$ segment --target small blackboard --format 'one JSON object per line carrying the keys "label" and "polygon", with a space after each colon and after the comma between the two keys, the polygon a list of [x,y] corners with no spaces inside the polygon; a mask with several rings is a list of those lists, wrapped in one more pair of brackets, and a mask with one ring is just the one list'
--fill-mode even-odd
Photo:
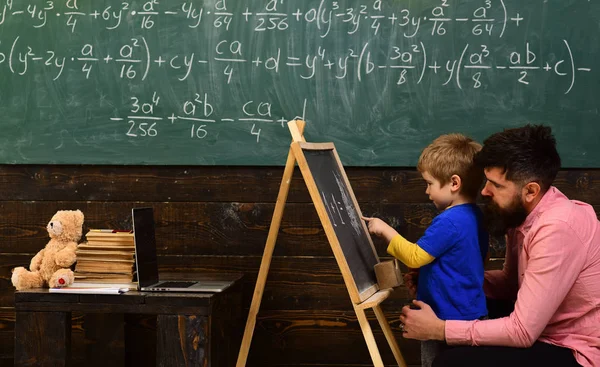
{"label": "small blackboard", "polygon": [[316,144],[315,143],[292,143],[292,149],[297,160],[327,236],[350,293],[353,302],[358,303],[362,302],[378,290],[377,281],[374,270],[374,266],[380,263],[366,226],[361,218],[362,215],[336,150],[333,143]]}

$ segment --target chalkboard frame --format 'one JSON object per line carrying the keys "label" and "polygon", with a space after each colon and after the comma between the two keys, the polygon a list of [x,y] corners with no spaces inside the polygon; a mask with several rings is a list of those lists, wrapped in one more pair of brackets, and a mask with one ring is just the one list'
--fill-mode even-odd
{"label": "chalkboard frame", "polygon": [[[376,279],[369,287],[361,291],[357,285],[340,243],[330,219],[316,183],[304,153],[305,150],[313,151],[315,150],[332,151],[336,163],[358,215],[362,217],[361,211],[336,149],[334,143],[314,143],[300,142],[296,141],[291,144],[291,148],[302,174],[319,217],[340,269],[351,299],[354,304],[360,304],[376,293],[379,289]],[[369,244],[378,264],[379,258],[375,249],[367,228],[365,223],[362,219],[360,222],[363,230],[366,234]]]}

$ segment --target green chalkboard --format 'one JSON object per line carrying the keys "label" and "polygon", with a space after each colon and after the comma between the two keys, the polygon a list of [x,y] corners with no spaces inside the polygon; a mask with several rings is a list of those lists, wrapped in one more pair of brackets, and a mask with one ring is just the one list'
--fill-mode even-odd
{"label": "green chalkboard", "polygon": [[442,0],[400,1],[382,0],[152,0],[148,1],[0,0],[0,163],[168,164],[217,165],[283,165],[291,141],[285,122],[299,116],[307,121],[306,140],[334,142],[345,166],[414,166],[422,148],[441,133],[462,132],[481,140],[496,131],[530,122],[553,126],[565,167],[600,167],[599,114],[600,2],[583,0]]}

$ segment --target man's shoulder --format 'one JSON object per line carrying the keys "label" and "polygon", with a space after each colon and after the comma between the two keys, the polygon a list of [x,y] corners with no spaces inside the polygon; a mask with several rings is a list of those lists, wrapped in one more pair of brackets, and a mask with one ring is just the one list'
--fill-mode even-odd
{"label": "man's shoulder", "polygon": [[543,210],[539,210],[538,217],[534,223],[534,227],[541,228],[547,226],[553,226],[554,230],[563,231],[568,231],[582,238],[587,238],[590,236],[596,236],[598,229],[598,218],[592,206],[583,202],[569,199],[560,192],[560,196],[555,194],[553,198],[544,205]]}
{"label": "man's shoulder", "polygon": [[593,208],[591,205],[584,202],[569,199],[556,188],[552,187],[547,194],[550,196],[543,206],[539,213],[539,219],[546,221],[556,221],[569,223],[587,220],[597,221],[597,217]]}

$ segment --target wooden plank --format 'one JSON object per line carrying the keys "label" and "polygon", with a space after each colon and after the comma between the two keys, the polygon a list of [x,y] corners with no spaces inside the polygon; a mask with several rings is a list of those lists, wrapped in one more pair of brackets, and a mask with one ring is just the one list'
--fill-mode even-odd
{"label": "wooden plank", "polygon": [[[283,172],[284,158],[282,156],[281,167],[221,166],[113,166],[69,165],[0,165],[0,201],[20,200],[29,201],[136,201],[143,197],[147,201],[165,201],[174,202],[207,201],[269,202],[275,200]],[[428,202],[424,183],[419,172],[412,167],[346,167],[347,173],[358,202],[423,203]],[[600,178],[600,169],[572,169],[560,171],[554,184],[571,199],[581,200],[595,205],[600,204]],[[293,177],[288,202],[310,202],[310,198],[297,169]]]}
{"label": "wooden plank", "polygon": [[[98,303],[99,304],[87,303],[72,303],[64,307],[73,312],[90,313],[125,313],[148,314],[170,314],[175,312],[175,310],[179,310],[183,313],[191,313],[206,314],[208,311],[206,307],[191,306],[173,306],[162,304],[149,305],[127,304],[119,306],[112,303],[108,304]],[[15,305],[17,311],[27,310],[41,313],[46,312],[55,312],[60,307],[55,302],[34,302],[25,306],[19,303]]]}
{"label": "wooden plank", "polygon": [[108,366],[115,367],[124,366],[124,362],[125,350],[123,342],[124,338],[124,322],[123,314],[86,314],[84,317],[84,324],[83,324],[85,343],[85,360],[89,362],[88,366],[97,367],[103,367]]}
{"label": "wooden plank", "polygon": [[202,366],[209,365],[208,346],[208,317],[189,315],[157,315],[157,330],[156,367],[181,367]]}
{"label": "wooden plank", "polygon": [[360,309],[355,307],[355,312],[368,349],[371,358],[375,367],[384,367],[383,361],[376,342],[374,336],[372,329],[368,320],[365,313],[365,309]]}
{"label": "wooden plank", "polygon": [[[261,310],[258,316],[256,329],[247,366],[267,366],[300,364],[313,365],[372,365],[358,322],[353,311],[322,310],[272,311]],[[129,334],[129,342],[133,341],[131,350],[138,353],[126,355],[126,361],[145,361],[142,357],[151,356],[154,350],[147,347],[155,342],[156,319],[151,316],[138,316],[128,315],[127,329]],[[395,337],[408,364],[418,364],[420,358],[418,342],[403,339],[398,328],[399,309],[386,311],[385,313]],[[73,323],[72,350],[73,360],[78,363],[85,361],[86,340],[84,333],[86,324],[82,322],[82,318],[76,320],[74,315]],[[372,312],[367,314],[376,338],[385,365],[394,364],[394,357]],[[110,344],[120,348],[122,341],[116,337]],[[13,341],[12,332],[7,332],[6,340]],[[144,362],[138,365],[149,365]],[[93,363],[87,359],[88,364]]]}
{"label": "wooden plank", "polygon": [[14,330],[4,330],[0,331],[0,358],[7,357],[13,358],[14,352]]}
{"label": "wooden plank", "polygon": [[[96,364],[101,363],[104,359],[99,356],[93,360],[86,358],[87,350],[89,342],[85,335],[87,328],[95,332],[89,324],[84,327],[84,314],[73,312],[71,315],[71,358],[73,367],[79,365],[87,367]],[[0,312],[0,366],[13,366],[15,340],[14,328],[15,324],[15,312],[13,307],[1,307]],[[118,337],[109,342],[107,347],[123,350],[123,343]],[[144,348],[146,355],[149,351],[145,343]],[[136,360],[145,361],[139,355]],[[109,322],[113,323],[117,321],[111,319]],[[118,366],[123,364],[116,364],[113,366]],[[145,366],[150,364],[139,364]],[[155,337],[152,341],[154,344]],[[115,351],[110,352],[115,354]],[[154,358],[151,362],[154,363]]]}
{"label": "wooden plank", "polygon": [[125,349],[125,366],[154,366],[156,363],[156,348],[150,348],[147,346],[155,346],[157,339],[156,327],[157,319],[156,315],[124,314],[125,323],[124,328],[124,343],[127,347]]}
{"label": "wooden plank", "polygon": [[234,286],[240,288],[235,292],[230,292],[223,297],[218,297],[212,305],[209,330],[210,336],[209,345],[212,366],[225,366],[230,367],[236,364],[241,348],[242,339],[244,331],[244,322],[246,321],[248,313],[243,307],[241,290],[243,286],[241,282]]}
{"label": "wooden plank", "polygon": [[[58,202],[52,205],[42,202],[4,202],[2,206],[4,217],[0,224],[0,235],[3,239],[2,253],[36,253],[46,245],[49,239],[45,226],[57,209],[81,209],[85,216],[85,227],[131,229],[131,208],[137,206],[153,206],[155,210],[158,254],[162,254],[262,255],[274,210],[274,204],[254,203],[175,203],[103,202]],[[330,256],[332,252],[314,207],[312,204],[286,204],[278,237],[275,256]],[[367,204],[360,208],[366,215],[379,217],[387,221],[410,240],[416,241],[424,232],[437,212],[432,204],[379,204],[373,205]],[[385,255],[386,244],[380,240],[374,241],[379,255]]]}
{"label": "wooden plank", "polygon": [[[272,167],[170,166],[116,166],[26,165],[0,165],[0,201],[20,200],[25,201],[135,201],[142,197],[149,202],[231,201],[246,202],[275,202],[284,169],[285,157],[282,157],[281,167]],[[405,197],[406,202],[426,202],[425,187],[420,174],[413,169],[401,169],[356,167],[349,170],[348,175],[359,201],[379,201],[402,202],[399,198]],[[288,202],[311,202],[299,171],[296,168],[291,184],[290,196]]]}
{"label": "wooden plank", "polygon": [[375,307],[382,303],[382,302],[388,298],[391,293],[392,289],[385,289],[379,291],[369,298],[363,302],[354,306],[355,308],[360,309],[367,309]]}
{"label": "wooden plank", "polygon": [[41,366],[54,367],[67,366],[70,359],[71,325],[71,314],[67,312],[18,312],[15,325],[15,366]]}
{"label": "wooden plank", "polygon": [[[324,365],[333,364],[340,366],[348,364],[362,364],[373,365],[356,316],[352,311],[341,313],[337,311],[276,311],[260,315],[248,361],[248,366],[276,366],[288,364]],[[419,342],[402,338],[399,328],[399,309],[398,312],[389,312],[385,313],[407,364],[420,364]],[[373,313],[369,312],[367,316],[382,358],[385,365],[394,365],[395,359],[382,331]]]}
{"label": "wooden plank", "polygon": [[0,307],[10,307],[14,306],[14,295],[15,289],[12,285],[11,281],[12,269],[17,266],[29,266],[30,261],[34,254],[7,254],[2,251],[0,244]]}
{"label": "wooden plank", "polygon": [[[256,332],[250,354],[249,366],[264,366],[300,363],[308,365],[327,365],[364,364],[369,365],[369,356],[356,317],[352,312],[338,311],[319,311],[302,310],[298,311],[287,311],[265,312],[259,315]],[[418,342],[403,339],[398,328],[398,320],[399,312],[387,312],[386,314],[404,357],[410,365],[419,362]],[[146,354],[154,352],[148,346],[154,343],[152,336],[155,329],[151,316],[139,317],[137,323],[138,332],[133,339],[138,342],[137,350]],[[394,359],[378,324],[370,313],[368,315],[385,364],[394,366]],[[74,325],[72,354],[81,362],[85,352],[85,338],[82,332],[76,333],[78,329],[83,328],[85,324]],[[136,356],[129,356],[135,361],[140,361],[140,353]],[[116,339],[111,344],[120,346],[121,341]],[[296,356],[305,356],[297,361]],[[94,361],[87,359],[88,365]],[[99,359],[100,363],[106,359]]]}
{"label": "wooden plank", "polygon": [[[14,333],[15,319],[15,312],[13,307],[2,307],[0,310],[0,366],[12,366],[13,364],[15,341]],[[71,318],[71,353],[72,361],[85,361],[85,348],[87,344],[84,334],[83,319],[83,315],[79,313],[72,313]],[[88,363],[86,367],[90,364]]]}
{"label": "wooden plank", "polygon": [[[170,254],[252,255],[261,255],[274,208],[272,204],[202,203],[150,203],[80,203],[69,208],[81,208],[86,216],[86,227],[106,227],[131,228],[130,208],[134,206],[153,205],[157,214],[157,238],[159,255]],[[16,215],[4,218],[0,226],[0,235],[4,240],[2,253],[29,254],[11,267],[5,267],[0,274],[0,278],[10,279],[10,269],[16,266],[28,266],[31,257],[47,244],[49,240],[45,225],[55,212],[55,207],[50,208],[43,202],[9,202],[2,205],[5,211]],[[282,223],[274,256],[329,256],[332,252],[312,204],[288,204]],[[364,213],[382,218],[411,241],[418,240],[438,212],[432,204],[366,204],[361,208]],[[494,239],[491,249],[492,257],[504,257],[504,242],[500,239]],[[386,245],[380,238],[373,238],[374,244],[379,256],[386,256]],[[66,203],[56,203],[62,208],[66,208]],[[600,206],[594,206],[595,211],[600,214]]]}
{"label": "wooden plank", "polygon": [[274,200],[283,169],[278,168],[232,167],[198,166],[189,167],[115,166],[99,166],[85,165],[81,166],[59,165],[0,165],[0,201],[14,200],[33,201],[132,201],[139,200],[141,193],[149,194],[144,199],[150,201],[252,201],[258,196]]}
{"label": "wooden plank", "polygon": [[396,362],[399,367],[406,367],[406,363],[397,343],[396,338],[391,329],[390,325],[387,320],[383,311],[379,305],[376,305],[373,309],[383,333],[387,340],[393,355],[394,355]]}
{"label": "wooden plank", "polygon": [[8,360],[10,360],[12,366],[14,355],[14,349],[15,343],[14,336],[15,312],[13,307],[0,307],[0,366],[8,366]]}
{"label": "wooden plank", "polygon": [[[174,254],[197,255],[262,255],[274,206],[270,204],[209,203],[95,203],[74,204],[70,209],[80,208],[86,216],[86,227],[106,227],[131,228],[130,210],[133,206],[154,205],[157,218],[158,255]],[[28,266],[31,257],[46,245],[49,240],[45,225],[55,212],[56,207],[67,208],[66,203],[59,203],[51,207],[41,202],[7,202],[2,205],[6,215],[0,223],[0,235],[4,239],[0,249],[2,253],[29,254],[0,270],[0,279],[10,279],[10,270],[16,266]],[[332,252],[316,213],[312,204],[288,204],[283,216],[274,256],[330,256]],[[432,204],[364,204],[361,209],[367,215],[379,217],[389,223],[408,239],[414,241],[419,239],[438,212]],[[504,257],[504,244],[502,239],[494,239],[491,249],[492,257]],[[372,239],[379,256],[386,256],[386,244],[379,238]],[[600,214],[600,206],[594,206],[595,211]]]}

